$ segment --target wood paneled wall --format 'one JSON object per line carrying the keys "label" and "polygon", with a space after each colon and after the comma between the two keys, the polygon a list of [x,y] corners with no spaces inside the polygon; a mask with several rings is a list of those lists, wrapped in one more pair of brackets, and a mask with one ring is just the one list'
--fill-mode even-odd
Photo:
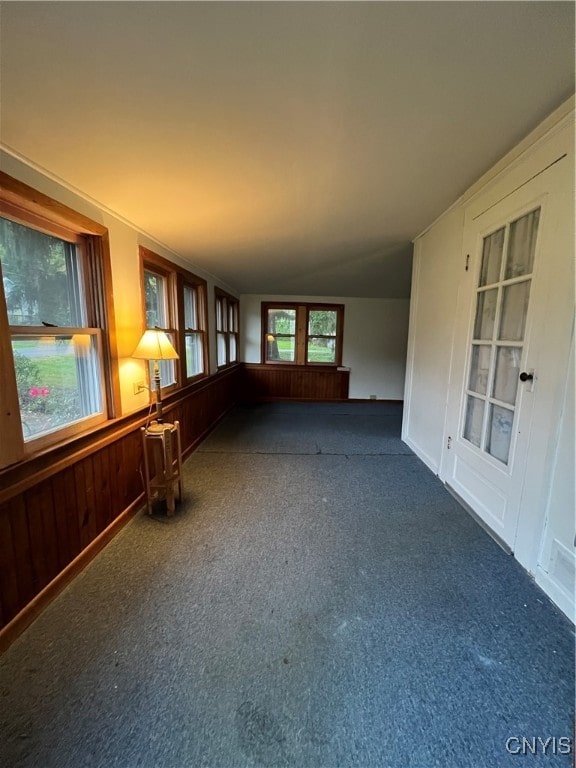
{"label": "wood paneled wall", "polygon": [[263,400],[286,399],[315,400],[343,400],[348,399],[350,370],[340,370],[336,368],[309,366],[244,364],[243,395],[243,400]]}
{"label": "wood paneled wall", "polygon": [[[13,623],[6,633],[0,633],[0,649],[32,620],[46,603],[88,562],[143,503],[144,498],[141,472],[142,450],[140,428],[146,417],[141,412],[134,416],[122,418],[102,429],[47,454],[19,464],[0,473],[0,627]],[[189,453],[239,398],[242,366],[236,366],[185,389],[164,400],[166,421],[180,420],[183,451]]]}

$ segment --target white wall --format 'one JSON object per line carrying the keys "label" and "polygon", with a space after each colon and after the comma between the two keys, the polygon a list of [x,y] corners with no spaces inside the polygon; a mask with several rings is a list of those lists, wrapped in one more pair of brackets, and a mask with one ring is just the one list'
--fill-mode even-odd
{"label": "white wall", "polygon": [[451,358],[451,344],[457,297],[459,275],[462,268],[461,235],[464,211],[455,208],[415,243],[413,265],[407,375],[403,430],[403,438],[436,474],[440,466]]}
{"label": "white wall", "polygon": [[139,245],[144,246],[173,262],[179,264],[208,282],[208,312],[210,372],[215,373],[217,369],[214,296],[214,284],[233,293],[224,283],[217,282],[213,277],[112,214],[55,180],[4,152],[0,152],[1,167],[4,172],[76,211],[107,227],[109,232],[111,264],[121,395],[121,413],[125,414],[146,406],[149,396],[147,390],[135,396],[132,383],[146,378],[145,364],[130,357],[141,335],[143,327],[142,304],[140,278]]}
{"label": "white wall", "polygon": [[350,368],[350,399],[368,399],[373,394],[378,399],[399,400],[403,399],[409,308],[409,299],[374,299],[285,295],[280,296],[243,294],[240,298],[241,332],[241,358],[244,362],[261,363],[261,302],[267,301],[310,302],[335,303],[344,305],[343,365]]}

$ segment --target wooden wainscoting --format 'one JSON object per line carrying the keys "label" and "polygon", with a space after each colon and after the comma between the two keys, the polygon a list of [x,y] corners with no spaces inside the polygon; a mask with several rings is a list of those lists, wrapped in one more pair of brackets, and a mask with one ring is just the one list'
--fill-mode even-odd
{"label": "wooden wainscoting", "polygon": [[291,399],[302,400],[348,400],[350,371],[332,367],[261,364],[252,364],[244,363],[243,397],[244,401],[259,400]]}
{"label": "wooden wainscoting", "polygon": [[[92,559],[143,504],[144,496],[141,474],[142,448],[140,428],[145,422],[145,413],[140,413],[117,420],[83,438],[0,472],[0,628],[0,651],[9,645],[59,591]],[[235,366],[173,394],[165,400],[165,419],[180,420],[183,450],[189,454],[239,398],[241,367]]]}

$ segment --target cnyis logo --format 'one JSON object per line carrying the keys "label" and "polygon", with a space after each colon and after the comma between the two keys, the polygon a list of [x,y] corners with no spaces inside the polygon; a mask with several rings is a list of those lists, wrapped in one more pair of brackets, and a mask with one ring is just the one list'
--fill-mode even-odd
{"label": "cnyis logo", "polygon": [[557,755],[566,755],[573,754],[573,738],[566,736],[557,737],[555,736],[541,737],[511,736],[506,740],[505,745],[506,751],[513,755],[537,755],[537,754],[550,756]]}

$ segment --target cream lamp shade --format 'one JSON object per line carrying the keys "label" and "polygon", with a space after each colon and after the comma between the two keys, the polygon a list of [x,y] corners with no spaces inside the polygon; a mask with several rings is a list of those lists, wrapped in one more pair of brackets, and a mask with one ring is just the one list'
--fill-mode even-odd
{"label": "cream lamp shade", "polygon": [[156,329],[157,330],[146,330],[132,355],[133,358],[147,360],[157,360],[178,359],[179,356],[170,341],[167,335],[164,331]]}
{"label": "cream lamp shade", "polygon": [[156,420],[159,424],[163,424],[163,414],[162,405],[159,360],[171,360],[179,358],[166,333],[159,329],[145,331],[132,355],[133,358],[150,361],[154,361],[154,374],[156,398]]}

